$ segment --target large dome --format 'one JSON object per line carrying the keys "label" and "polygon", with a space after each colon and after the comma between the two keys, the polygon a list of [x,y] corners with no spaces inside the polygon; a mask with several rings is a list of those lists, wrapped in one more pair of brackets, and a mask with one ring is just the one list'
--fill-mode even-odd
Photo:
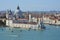
{"label": "large dome", "polygon": [[22,13],[24,12],[21,11],[19,6],[17,6],[17,8],[15,12],[14,11],[14,16],[18,18],[23,18],[23,14]]}
{"label": "large dome", "polygon": [[17,15],[22,15],[22,11],[21,11],[19,6],[17,6],[17,8],[15,12],[14,11],[14,15],[19,14]]}

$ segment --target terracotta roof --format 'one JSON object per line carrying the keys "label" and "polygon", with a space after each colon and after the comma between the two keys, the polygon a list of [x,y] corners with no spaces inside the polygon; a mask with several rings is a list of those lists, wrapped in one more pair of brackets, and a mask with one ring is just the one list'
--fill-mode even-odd
{"label": "terracotta roof", "polygon": [[13,23],[22,24],[34,24],[34,25],[38,23],[36,22],[31,22],[19,21],[15,21],[17,20],[13,21]]}

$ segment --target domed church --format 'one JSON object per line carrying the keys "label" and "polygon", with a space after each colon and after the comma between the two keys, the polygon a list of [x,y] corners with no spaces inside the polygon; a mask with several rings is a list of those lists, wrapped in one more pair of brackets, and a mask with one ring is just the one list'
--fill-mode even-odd
{"label": "domed church", "polygon": [[21,11],[19,6],[17,6],[17,8],[15,12],[14,13],[15,18],[23,18],[23,12]]}

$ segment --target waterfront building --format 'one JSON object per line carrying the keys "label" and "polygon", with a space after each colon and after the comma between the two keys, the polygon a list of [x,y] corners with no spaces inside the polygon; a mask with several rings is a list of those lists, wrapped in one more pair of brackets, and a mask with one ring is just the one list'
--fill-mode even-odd
{"label": "waterfront building", "polygon": [[[32,16],[32,14],[28,14],[28,19],[23,16],[23,12],[21,11],[19,6],[17,6],[17,9],[12,16],[10,15],[11,14],[11,11],[8,11],[6,12],[6,18],[8,19],[6,20],[6,26],[10,26],[10,27],[20,27],[20,28],[32,28],[32,29],[39,29],[42,28],[41,26],[43,26],[43,25],[40,25],[40,18],[39,17],[37,18],[36,17]],[[39,20],[37,21],[37,20]],[[39,18],[39,19],[38,18]]]}

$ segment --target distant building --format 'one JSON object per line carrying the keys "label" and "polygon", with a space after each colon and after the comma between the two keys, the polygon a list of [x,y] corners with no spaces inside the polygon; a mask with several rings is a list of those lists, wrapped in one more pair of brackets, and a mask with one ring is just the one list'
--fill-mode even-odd
{"label": "distant building", "polygon": [[23,18],[23,16],[22,13],[23,15],[22,11],[21,11],[19,6],[17,6],[17,8],[15,12],[14,13],[15,18]]}

